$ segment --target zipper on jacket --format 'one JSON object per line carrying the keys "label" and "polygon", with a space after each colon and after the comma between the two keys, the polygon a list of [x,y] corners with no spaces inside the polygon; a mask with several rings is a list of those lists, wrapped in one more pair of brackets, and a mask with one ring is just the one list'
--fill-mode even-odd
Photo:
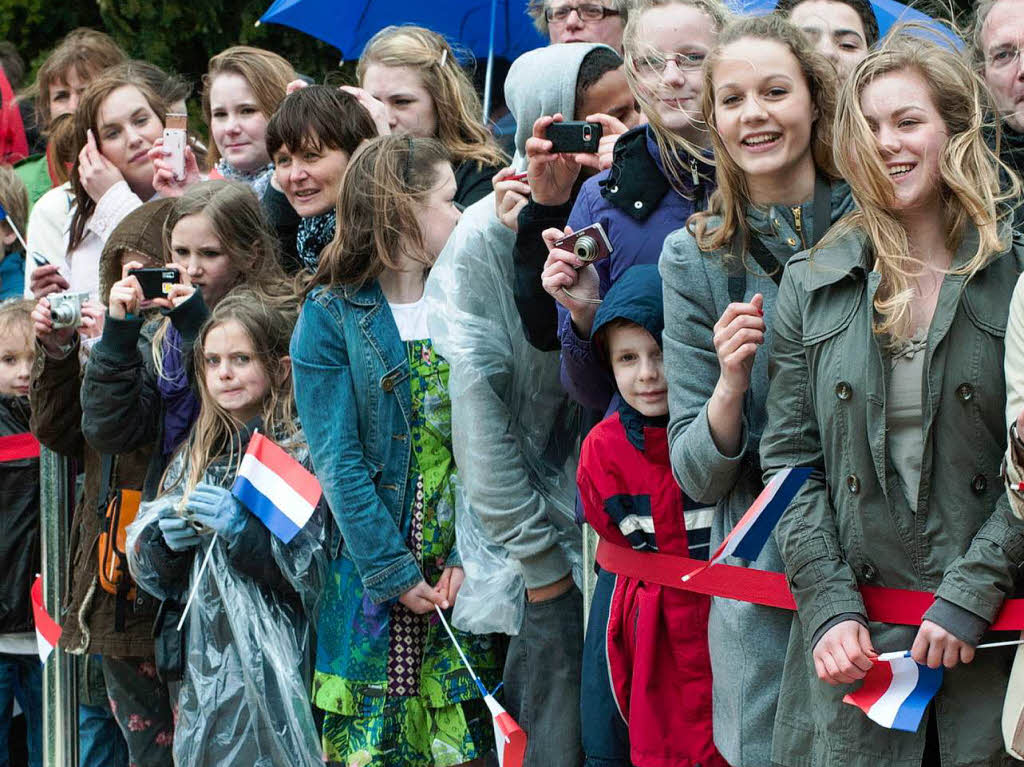
{"label": "zipper on jacket", "polygon": [[795,206],[791,209],[794,217],[794,223],[796,231],[800,239],[802,247],[806,249],[807,245],[804,236],[802,225],[802,211],[800,206]]}
{"label": "zipper on jacket", "polygon": [[691,175],[694,186],[698,185],[700,180],[699,177],[696,159],[691,156],[689,161],[690,165]]}

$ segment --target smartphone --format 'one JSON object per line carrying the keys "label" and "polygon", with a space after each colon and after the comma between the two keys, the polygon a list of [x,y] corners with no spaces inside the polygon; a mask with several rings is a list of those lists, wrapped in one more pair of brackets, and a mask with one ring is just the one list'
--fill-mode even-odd
{"label": "smartphone", "polygon": [[552,123],[546,130],[546,138],[552,142],[553,146],[551,152],[556,153],[597,153],[603,132],[601,123],[578,121]]}
{"label": "smartphone", "polygon": [[185,162],[184,153],[187,140],[187,115],[179,113],[167,113],[163,135],[163,147],[166,152],[166,160],[173,170],[176,179],[181,182],[185,177]]}
{"label": "smartphone", "polygon": [[135,276],[139,282],[145,299],[165,298],[171,290],[171,286],[180,282],[179,272],[173,269],[154,267],[149,268],[140,268],[128,270],[129,275]]}

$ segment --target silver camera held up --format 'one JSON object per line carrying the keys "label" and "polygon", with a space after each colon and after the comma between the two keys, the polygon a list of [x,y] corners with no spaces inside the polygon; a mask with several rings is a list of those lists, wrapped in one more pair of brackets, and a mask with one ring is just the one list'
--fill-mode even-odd
{"label": "silver camera held up", "polygon": [[82,323],[82,303],[90,298],[88,293],[66,292],[52,295],[48,297],[53,330],[71,327],[79,327]]}
{"label": "silver camera held up", "polygon": [[594,263],[608,257],[612,251],[612,246],[601,224],[595,223],[563,237],[556,241],[552,247],[572,251],[582,261],[584,265]]}

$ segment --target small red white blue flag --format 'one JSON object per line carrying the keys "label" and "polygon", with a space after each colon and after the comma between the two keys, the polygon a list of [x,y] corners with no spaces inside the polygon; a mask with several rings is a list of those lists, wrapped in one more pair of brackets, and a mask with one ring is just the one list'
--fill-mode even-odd
{"label": "small red white blue flag", "polygon": [[752,562],[758,557],[781,516],[812,472],[810,467],[788,467],[775,474],[768,484],[704,565],[683,577],[685,581],[729,556],[736,556]]}
{"label": "small red white blue flag", "polygon": [[60,639],[62,632],[61,628],[47,612],[43,603],[42,588],[42,577],[38,574],[30,589],[36,633],[38,654],[41,662],[45,663]]}
{"label": "small red white blue flag", "polygon": [[271,532],[285,543],[290,542],[311,517],[322,494],[321,487],[315,476],[270,439],[256,432],[252,437],[232,487],[232,494],[266,525]]}
{"label": "small red white blue flag", "polygon": [[493,722],[497,755],[499,767],[522,767],[524,761],[527,744],[527,736],[518,724],[497,701],[491,694],[484,695],[484,701],[491,713]]}
{"label": "small red white blue flag", "polygon": [[912,660],[908,651],[899,657],[887,659],[884,654],[877,660],[867,674],[858,690],[845,696],[844,702],[861,708],[869,718],[883,727],[910,732],[917,731],[927,707],[941,686],[943,678],[943,668],[931,669]]}

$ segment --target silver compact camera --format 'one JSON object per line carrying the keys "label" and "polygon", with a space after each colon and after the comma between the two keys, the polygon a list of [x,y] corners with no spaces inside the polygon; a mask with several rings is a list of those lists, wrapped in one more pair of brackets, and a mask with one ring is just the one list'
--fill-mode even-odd
{"label": "silver compact camera", "polygon": [[71,327],[79,327],[82,323],[82,303],[90,298],[88,293],[66,292],[52,295],[48,297],[53,330]]}

